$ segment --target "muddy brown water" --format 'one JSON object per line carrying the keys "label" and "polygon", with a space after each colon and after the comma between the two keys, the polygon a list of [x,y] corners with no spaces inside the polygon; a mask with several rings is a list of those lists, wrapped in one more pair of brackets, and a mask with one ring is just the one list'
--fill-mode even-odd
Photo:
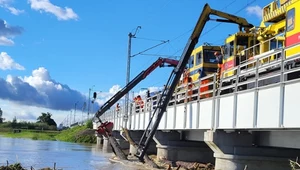
{"label": "muddy brown water", "polygon": [[43,141],[27,139],[17,138],[8,138],[0,136],[0,166],[6,165],[7,160],[11,164],[19,162],[27,169],[30,169],[31,165],[35,169],[43,168],[48,167],[53,168],[56,162],[56,169],[71,170],[115,170],[132,169],[136,169],[134,168],[124,167],[123,165],[116,163],[111,163],[108,159],[112,157],[112,153],[105,152],[102,150],[102,146],[96,145],[87,145],[64,142],[56,141]]}

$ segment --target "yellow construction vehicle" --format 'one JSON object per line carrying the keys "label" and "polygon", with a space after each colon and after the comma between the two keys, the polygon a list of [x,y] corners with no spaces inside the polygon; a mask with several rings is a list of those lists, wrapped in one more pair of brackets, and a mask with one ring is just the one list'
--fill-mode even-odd
{"label": "yellow construction vehicle", "polygon": [[[224,78],[234,75],[236,73],[233,71],[227,71],[241,63],[246,62],[254,57],[254,55],[256,59],[261,54],[286,46],[296,43],[300,41],[299,25],[300,23],[294,17],[299,16],[300,12],[294,9],[296,8],[300,8],[300,0],[274,0],[263,8],[262,15],[263,20],[258,28],[252,28],[253,32],[247,32],[243,33],[239,32],[230,36],[225,40],[224,55],[223,64]],[[279,55],[274,55],[260,61],[262,64],[271,62],[281,56]],[[287,51],[285,56],[287,58],[292,55],[299,51],[299,47]],[[250,65],[246,68],[252,67],[254,65]],[[299,23],[297,27],[295,21]],[[288,31],[288,25],[290,25],[290,29]],[[295,65],[295,61],[294,63],[290,65]]]}
{"label": "yellow construction vehicle", "polygon": [[[259,41],[261,41],[261,53],[267,52],[276,48],[284,47],[288,48],[300,42],[300,22],[295,18],[300,15],[300,0],[276,0],[266,5],[263,9],[263,19],[261,25],[261,29],[259,32]],[[287,58],[291,57],[295,54],[300,51],[300,47],[296,47],[287,50],[285,56]],[[294,67],[299,61],[294,61],[289,63],[289,67]],[[277,59],[273,55],[270,60]],[[269,24],[268,27],[264,25]]]}
{"label": "yellow construction vehicle", "polygon": [[[260,42],[260,54],[271,51],[272,50],[280,48],[285,46],[285,42],[286,20],[286,15],[287,7],[293,4],[292,0],[275,0],[267,5],[263,8],[262,17],[263,19],[257,33],[259,34],[258,39]],[[274,55],[260,61],[262,64],[270,62],[276,59],[281,56],[276,55]]]}
{"label": "yellow construction vehicle", "polygon": [[[207,15],[211,14],[226,19],[213,19],[209,17],[208,16],[208,20],[215,20],[213,21],[232,23],[238,24],[239,28],[239,32],[231,36],[227,39],[226,44],[224,48],[223,66],[223,70],[224,70],[232,68],[237,65],[242,61],[240,60],[242,59],[234,57],[240,52],[244,49],[257,43],[256,39],[255,34],[250,32],[250,29],[254,27],[252,24],[248,23],[248,21],[244,18],[223,12],[212,9],[208,7],[204,12],[205,14],[203,15]],[[204,71],[208,73],[211,73],[217,71],[214,69],[210,69],[215,67],[209,64],[211,64],[210,62],[206,62],[206,64],[202,65],[197,65],[197,63],[194,63],[195,67],[192,67],[188,66],[189,70],[190,69],[193,80],[197,79],[197,76],[193,73],[196,73],[199,68],[203,67]],[[203,48],[208,48],[210,47],[203,47],[205,46],[195,49],[192,56],[197,57],[194,54],[198,53],[198,51],[205,51],[205,49]],[[208,61],[212,59],[212,54],[214,53],[208,53],[208,55],[206,60],[206,55],[203,55],[203,60]],[[216,51],[220,52],[220,47],[214,46],[211,51]],[[194,60],[196,62],[196,58],[191,57],[190,61]],[[218,63],[214,60],[215,64],[217,64]],[[234,73],[227,73],[232,75]]]}
{"label": "yellow construction vehicle", "polygon": [[[258,35],[257,39],[260,43],[259,44],[259,54],[262,54],[284,47],[288,48],[300,42],[300,21],[294,18],[300,15],[300,0],[275,0],[267,5],[263,8],[262,17],[262,21],[259,28],[256,33]],[[300,51],[300,47],[296,47],[287,50],[284,57],[288,58],[291,57],[295,54]],[[267,58],[260,60],[262,64],[270,62],[280,57],[280,55],[274,55]],[[287,64],[289,68],[295,67],[300,61],[292,61]]]}
{"label": "yellow construction vehicle", "polygon": [[[221,48],[218,46],[201,46],[195,49],[194,49],[192,53],[188,63],[186,67],[189,71],[189,75],[193,81],[197,80],[199,76],[198,71],[201,68],[207,75],[218,71],[218,65],[215,55],[214,57],[214,52],[220,52]],[[235,36],[233,39],[233,45],[237,45],[240,47],[242,46],[247,47],[252,44],[243,45],[245,40],[251,44],[250,38],[249,37],[253,37],[253,33],[250,32],[250,29],[254,27],[244,18],[230,14],[220,11],[212,9],[207,5],[203,12],[203,19],[202,24],[205,24],[209,20],[213,20],[219,22],[232,23],[237,24],[239,28],[239,32],[235,34]],[[228,56],[230,57],[225,58],[225,65],[231,62],[233,56]],[[209,18],[209,15],[214,15],[220,17],[216,19]],[[180,81],[179,85],[184,82]],[[235,66],[234,64],[228,68]],[[233,50],[237,53],[238,51]],[[248,37],[246,39],[243,37]],[[219,19],[221,18],[225,19]]]}
{"label": "yellow construction vehicle", "polygon": [[188,68],[189,74],[189,75],[192,79],[194,81],[198,80],[199,75],[198,70],[200,69],[207,75],[217,72],[218,66],[216,59],[214,55],[215,52],[220,52],[220,48],[219,46],[215,46],[203,45],[196,48],[194,49],[189,60],[187,68]]}
{"label": "yellow construction vehicle", "polygon": [[[239,58],[243,55],[245,54],[246,62],[250,59],[254,58],[259,60],[260,64],[266,64],[271,62],[281,57],[281,53],[277,53],[276,55],[269,55],[278,50],[279,50],[283,47],[288,48],[300,43],[300,21],[294,18],[300,15],[300,0],[275,0],[270,3],[263,8],[262,15],[262,20],[259,28],[252,28],[252,32],[254,33],[254,37],[249,36],[249,41],[254,40],[251,42],[257,41],[253,45],[246,49],[241,52],[242,55],[239,54],[234,51],[235,49],[239,49],[238,44],[232,43],[226,47],[233,49],[229,51],[236,57],[235,59]],[[296,47],[288,49],[285,54],[285,58],[289,58],[293,56],[300,51],[300,46],[296,46]],[[259,72],[259,76],[267,73],[271,73],[280,69],[280,64],[276,65],[273,65],[269,67],[266,67],[265,71]],[[299,60],[292,60],[286,64],[286,67],[291,68],[298,66],[300,62]],[[278,77],[274,77],[274,78],[263,81],[260,83],[266,84],[275,83],[280,81]],[[225,72],[224,77],[227,77],[235,74],[235,72],[225,71],[229,68],[225,64],[224,69]],[[243,77],[243,80],[256,76],[254,72]],[[226,45],[233,40],[232,36],[226,39]],[[299,77],[300,73],[290,76],[288,74],[289,79],[293,77]],[[253,64],[254,63],[247,65],[246,69],[251,68],[255,65]],[[238,66],[238,62],[236,62],[234,66]],[[225,59],[228,55],[225,54]],[[255,54],[252,56],[252,52]],[[270,56],[268,57],[262,57],[264,56]],[[229,62],[225,60],[225,62]]]}
{"label": "yellow construction vehicle", "polygon": [[250,47],[258,44],[260,42],[257,40],[257,36],[255,32],[241,32],[241,31],[231,35],[227,38],[226,37],[224,48],[223,46],[224,51],[223,58],[223,69],[222,67],[223,73],[224,71],[223,78],[224,78],[232,76],[236,74],[236,71],[230,71],[231,69],[240,64],[247,61],[253,57],[255,55],[259,54],[259,47],[248,49]]}
{"label": "yellow construction vehicle", "polygon": [[[288,48],[300,43],[300,20],[299,22],[300,14],[300,0],[292,0],[286,9],[287,13],[286,11],[286,39],[285,46]],[[300,51],[300,46],[298,46],[287,50],[285,56],[286,54],[286,58],[292,57],[293,56]],[[295,61],[294,63],[291,63],[291,67],[297,66],[295,65],[300,63],[299,62],[299,61]]]}

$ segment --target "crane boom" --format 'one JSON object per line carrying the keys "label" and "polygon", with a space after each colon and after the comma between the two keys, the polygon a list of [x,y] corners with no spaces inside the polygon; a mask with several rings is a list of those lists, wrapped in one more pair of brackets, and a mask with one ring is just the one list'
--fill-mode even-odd
{"label": "crane boom", "polygon": [[[162,94],[152,115],[148,125],[143,134],[140,140],[136,155],[140,161],[144,162],[143,158],[157,129],[164,113],[165,112],[170,99],[174,91],[187,64],[191,54],[196,45],[206,23],[206,22],[210,20],[209,15],[216,15],[223,18],[228,19],[231,23],[235,23],[239,24],[240,28],[245,27],[250,28],[252,25],[248,23],[245,19],[237,16],[225,13],[217,10],[211,9],[209,5],[206,3],[199,18],[189,39],[181,56],[181,58],[178,64],[174,69],[171,74],[167,82],[166,87],[163,91]],[[153,126],[148,135],[146,135],[149,128],[156,113],[157,113],[157,117],[153,125]]]}
{"label": "crane boom", "polygon": [[147,77],[150,73],[158,67],[163,67],[165,63],[169,64],[171,64],[167,66],[171,66],[175,67],[178,63],[178,60],[176,60],[165,58],[160,58],[154,62],[151,66],[141,72],[131,81],[122,89],[119,91],[105,103],[101,106],[99,110],[95,113],[93,120],[95,120],[95,118],[98,118],[101,123],[100,116],[102,115],[112,106],[119,100],[134,87],[141,81]]}

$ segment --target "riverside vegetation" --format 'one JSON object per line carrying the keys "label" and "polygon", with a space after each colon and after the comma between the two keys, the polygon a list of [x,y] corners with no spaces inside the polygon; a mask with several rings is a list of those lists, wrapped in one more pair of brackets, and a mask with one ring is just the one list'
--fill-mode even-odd
{"label": "riverside vegetation", "polygon": [[85,125],[73,127],[71,128],[64,128],[64,130],[60,131],[58,131],[56,126],[50,125],[46,123],[36,122],[38,123],[22,122],[17,122],[15,119],[11,122],[4,122],[0,124],[0,135],[7,137],[18,138],[27,138],[35,140],[56,140],[69,142],[84,143],[96,143],[96,139],[94,130],[92,128],[92,121],[88,121]]}

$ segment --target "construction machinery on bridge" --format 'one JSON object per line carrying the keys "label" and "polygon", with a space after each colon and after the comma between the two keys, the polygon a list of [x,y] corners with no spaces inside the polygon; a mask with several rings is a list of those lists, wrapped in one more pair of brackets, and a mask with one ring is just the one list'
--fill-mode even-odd
{"label": "construction machinery on bridge", "polygon": [[[114,105],[127,93],[133,88],[140,82],[146,78],[149,74],[159,67],[175,67],[178,63],[178,61],[176,60],[165,58],[160,58],[157,60],[145,70],[142,71],[132,80],[122,89],[119,91],[101,106],[100,108],[95,114],[92,121],[97,122],[97,120],[100,124],[101,125],[97,127],[96,131],[99,135],[103,135],[107,137],[109,140],[111,144],[114,151],[118,157],[122,159],[126,159],[125,155],[122,151],[116,140],[114,138],[112,134],[113,124],[112,122],[103,122],[100,118],[101,114],[102,115],[109,109]],[[126,120],[128,119],[128,115],[125,115],[124,119]]]}
{"label": "construction machinery on bridge", "polygon": [[[181,56],[181,58],[176,68],[172,72],[167,82],[166,87],[163,91],[156,107],[150,119],[149,123],[140,140],[139,145],[136,156],[143,162],[144,161],[144,157],[152,139],[158,127],[162,117],[166,109],[174,91],[176,87],[179,82],[180,78],[184,71],[187,64],[191,57],[191,55],[197,43],[202,32],[204,27],[209,20],[214,20],[220,22],[222,22],[238,24],[240,32],[248,32],[249,29],[253,27],[253,25],[248,23],[246,19],[230,14],[213,9],[206,3],[194,29],[191,35]],[[209,15],[213,15],[226,19],[211,19]],[[155,121],[152,125],[152,121],[154,121],[154,117],[156,117]],[[150,125],[152,126],[150,130]]]}
{"label": "construction machinery on bridge", "polygon": [[[179,62],[172,66],[176,66],[172,72],[166,84],[166,88],[162,91],[161,96],[153,113],[149,122],[148,126],[140,140],[136,155],[142,162],[144,156],[157,129],[174,91],[179,82],[181,76],[186,68],[188,68],[194,81],[197,80],[195,71],[201,68],[207,68],[206,61],[211,56],[200,54],[206,50],[217,51],[221,51],[223,55],[223,63],[220,75],[221,80],[240,74],[235,67],[241,67],[244,71],[257,68],[256,62],[251,61],[259,61],[261,65],[275,61],[280,57],[285,57],[286,59],[293,58],[294,54],[300,51],[300,47],[294,45],[300,43],[300,22],[295,18],[300,15],[300,0],[277,0],[272,2],[263,8],[262,16],[263,20],[258,28],[249,23],[246,19],[216,10],[210,8],[209,4],[205,4],[203,10],[180,58]],[[239,28],[238,32],[226,38],[225,43],[222,47],[213,46],[209,48],[205,46],[194,49],[205,25],[208,20],[238,24]],[[153,67],[149,67],[150,70],[141,73],[136,78],[101,107],[95,116],[101,123],[100,116],[139,82],[147,76],[153,69]],[[265,57],[271,52],[278,50],[280,51],[281,47],[294,47],[287,50],[284,56],[275,54],[270,57]],[[258,74],[269,74],[284,68],[266,68]],[[289,69],[297,67],[300,62],[297,60],[291,60],[285,67]],[[257,73],[252,71],[248,74],[244,74],[243,78],[237,77],[236,81],[242,81],[249,78]],[[209,15],[213,15],[226,19],[211,19]],[[299,72],[290,76],[290,78],[296,78],[300,76]],[[216,72],[214,65],[210,65],[213,71],[210,72],[206,69],[210,74]],[[220,84],[225,83],[221,86],[226,86],[226,79]],[[201,66],[198,59],[201,59],[203,63]],[[247,85],[242,88],[248,89]]]}
{"label": "construction machinery on bridge", "polygon": [[[263,76],[277,73],[282,70],[279,63],[262,69],[263,65],[266,64],[271,63],[282,57],[286,59],[292,58],[296,53],[300,51],[300,47],[294,47],[287,50],[284,56],[281,56],[281,50],[284,48],[288,48],[300,42],[300,22],[295,18],[299,15],[300,1],[298,0],[275,0],[264,7],[262,11],[262,20],[259,27],[253,27],[250,29],[251,33],[246,33],[247,36],[245,36],[239,40],[245,39],[246,46],[240,46],[243,45],[235,42],[236,41],[231,41],[234,34],[226,39],[223,48],[225,52],[223,60],[223,71],[221,78],[223,79],[222,86],[226,86],[234,84],[237,81],[245,81],[249,79],[252,79],[256,76]],[[285,64],[285,69],[291,69],[299,66],[300,62],[297,58],[296,60],[291,60]],[[259,84],[263,85],[275,83],[279,82],[279,76],[266,80],[262,80]],[[299,78],[300,74],[299,72],[295,72],[295,73],[287,75],[287,79],[292,79]],[[230,82],[226,82],[226,78],[238,75],[239,79]],[[241,86],[239,90],[245,90],[253,87],[253,85],[248,85]],[[261,68],[256,72],[256,60]],[[237,67],[240,67],[241,73],[237,73]],[[228,92],[235,91],[232,87]]]}

